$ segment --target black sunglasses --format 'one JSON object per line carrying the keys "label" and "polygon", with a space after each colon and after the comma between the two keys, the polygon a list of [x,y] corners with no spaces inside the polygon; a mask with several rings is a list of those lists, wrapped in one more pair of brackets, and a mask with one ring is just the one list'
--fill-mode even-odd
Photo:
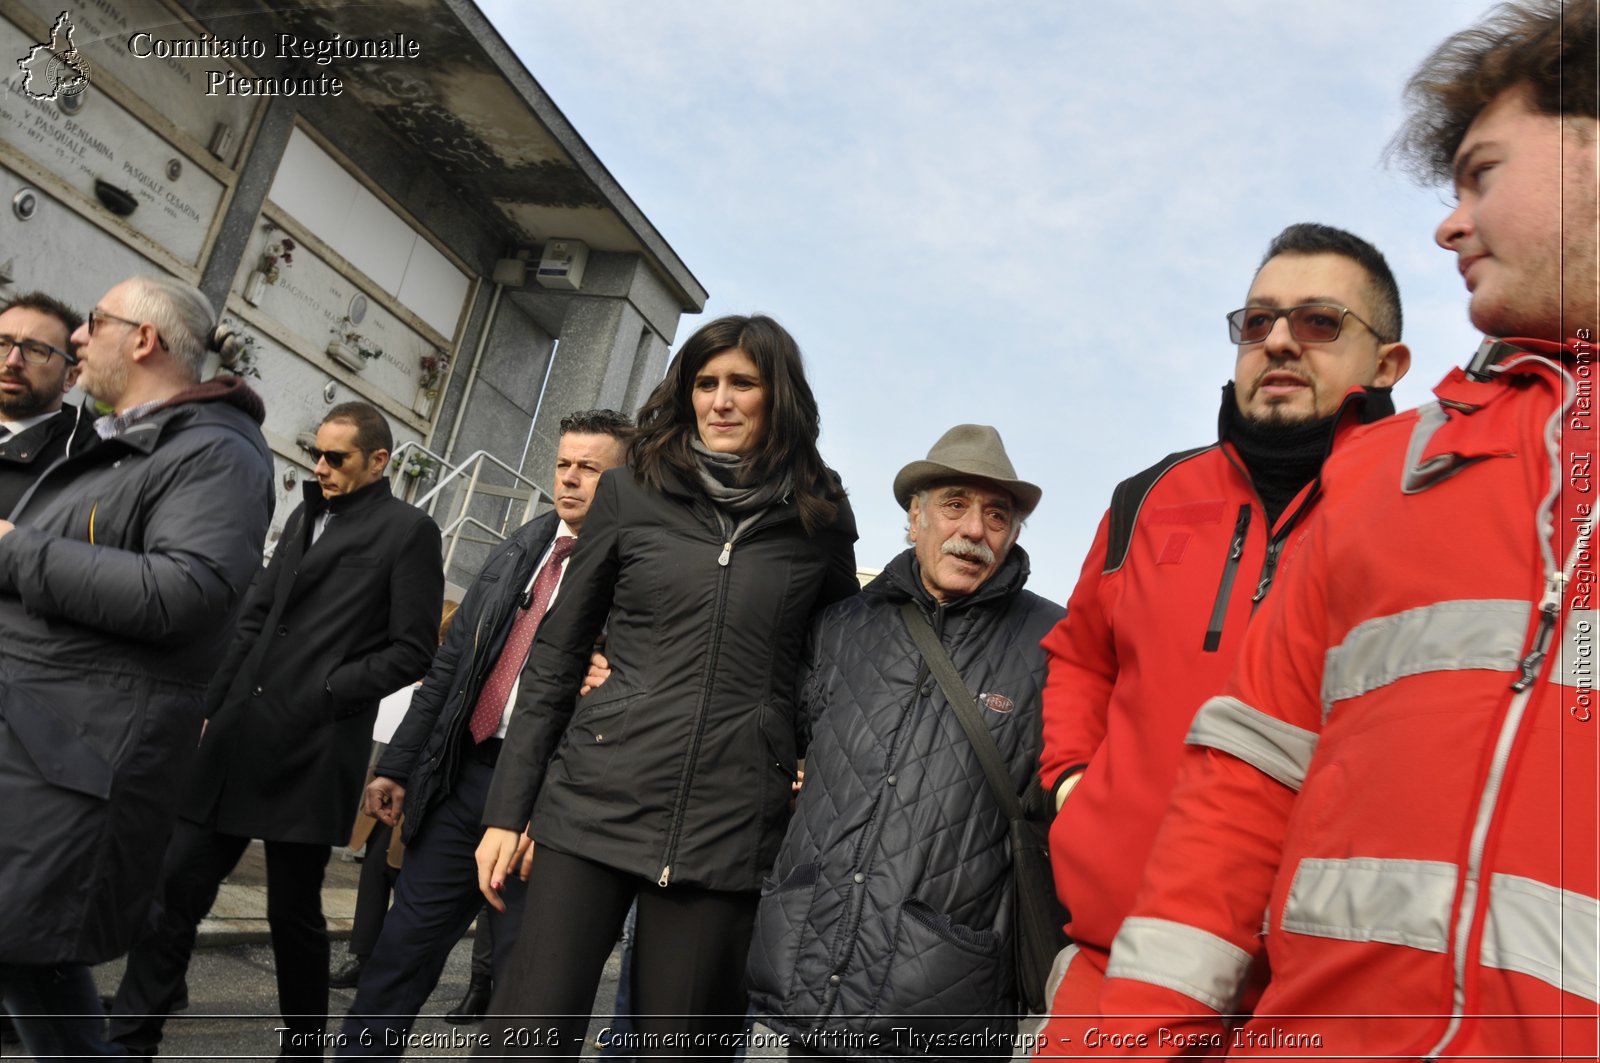
{"label": "black sunglasses", "polygon": [[362,447],[347,451],[323,450],[312,447],[307,450],[312,457],[314,464],[324,460],[330,468],[336,470],[341,468],[347,458],[356,453],[368,453]]}

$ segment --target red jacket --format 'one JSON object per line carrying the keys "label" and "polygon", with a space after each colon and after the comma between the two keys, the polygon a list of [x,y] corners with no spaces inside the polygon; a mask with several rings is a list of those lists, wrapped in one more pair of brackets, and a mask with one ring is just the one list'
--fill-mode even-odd
{"label": "red jacket", "polygon": [[[1173,805],[1161,827],[1135,908],[1116,940],[1100,1008],[1105,1015],[1151,1014],[1147,1021],[1109,1020],[1107,1026],[1146,1036],[1146,1050],[1170,1056],[1181,1039],[1250,1054],[1417,1058],[1443,1056],[1595,1058],[1600,910],[1597,897],[1597,743],[1594,561],[1585,536],[1594,516],[1593,347],[1514,341],[1537,354],[1510,352],[1479,381],[1457,369],[1435,390],[1440,402],[1363,430],[1324,467],[1324,503],[1243,649],[1234,679],[1196,715]],[[1258,942],[1264,910],[1272,979],[1249,1024],[1225,1036],[1219,1021]]]}
{"label": "red jacket", "polygon": [[[1120,485],[1102,522],[1063,619],[1042,642],[1049,657],[1041,779],[1047,789],[1057,788],[1080,769],[1083,775],[1052,824],[1050,846],[1057,893],[1072,915],[1067,931],[1098,970],[1104,970],[1114,936],[1129,911],[1177,773],[1185,735],[1199,705],[1219,690],[1231,672],[1252,613],[1271,585],[1275,568],[1294,551],[1319,492],[1312,481],[1289,503],[1272,529],[1246,470],[1231,446],[1218,444],[1170,457]],[[1353,391],[1340,415],[1338,439],[1357,426],[1357,413],[1375,418],[1393,412],[1387,395]],[[1131,519],[1131,530],[1109,530]]]}

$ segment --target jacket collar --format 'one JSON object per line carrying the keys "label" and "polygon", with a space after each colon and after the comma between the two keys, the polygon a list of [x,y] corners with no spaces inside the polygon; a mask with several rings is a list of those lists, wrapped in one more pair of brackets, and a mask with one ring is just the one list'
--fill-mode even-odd
{"label": "jacket collar", "polygon": [[[1347,391],[1333,417],[1323,454],[1323,465],[1337,443],[1360,426],[1393,415],[1394,409],[1390,388],[1356,386]],[[1227,429],[1232,417],[1238,415],[1234,394],[1234,384],[1230,381],[1223,388],[1223,402],[1219,415],[1219,446],[1230,463],[1255,493],[1254,482],[1240,457],[1227,438]],[[1297,521],[1311,499],[1319,493],[1322,470],[1320,465],[1317,473],[1287,504],[1269,533],[1275,537],[1286,533]]]}
{"label": "jacket collar", "polygon": [[[662,471],[662,492],[688,505],[707,522],[709,527],[720,532],[720,526],[716,524],[712,509],[717,505],[703,491],[670,465],[664,465]],[[784,520],[799,519],[799,508],[793,503],[792,493],[768,505],[752,527],[765,527]],[[629,474],[638,476],[630,470]]]}
{"label": "jacket collar", "polygon": [[[868,584],[865,592],[882,596],[896,602],[909,599],[918,603],[925,613],[932,615],[941,607],[923,583],[913,547],[905,550],[890,561],[882,573]],[[999,568],[975,593],[942,604],[946,612],[964,611],[978,605],[1012,597],[1023,589],[1030,574],[1031,564],[1026,549],[1014,544]]]}
{"label": "jacket collar", "polygon": [[1479,459],[1511,455],[1516,446],[1495,422],[1497,404],[1526,389],[1515,384],[1542,380],[1561,401],[1565,401],[1567,371],[1562,365],[1594,358],[1593,344],[1575,339],[1563,344],[1528,338],[1500,340],[1487,338],[1467,366],[1455,368],[1433,389],[1438,401],[1422,408],[1408,448],[1403,485],[1408,494],[1426,489]]}
{"label": "jacket collar", "polygon": [[105,442],[118,442],[142,454],[153,452],[169,425],[182,423],[193,418],[210,403],[238,408],[258,425],[264,423],[265,407],[260,397],[237,377],[225,377],[198,383],[162,403],[148,415]]}
{"label": "jacket collar", "polygon": [[325,510],[337,515],[347,515],[368,509],[393,496],[386,475],[380,478],[350,494],[338,495],[330,499],[323,496],[318,482],[314,479],[302,482],[302,490],[308,514],[313,517],[319,516]]}
{"label": "jacket collar", "polygon": [[[1347,391],[1336,411],[1328,440],[1330,451],[1337,436],[1357,425],[1371,423],[1395,413],[1391,388],[1354,386]],[[1239,415],[1234,381],[1228,381],[1222,388],[1222,400],[1218,415],[1218,439],[1225,444],[1228,440],[1230,427]]]}

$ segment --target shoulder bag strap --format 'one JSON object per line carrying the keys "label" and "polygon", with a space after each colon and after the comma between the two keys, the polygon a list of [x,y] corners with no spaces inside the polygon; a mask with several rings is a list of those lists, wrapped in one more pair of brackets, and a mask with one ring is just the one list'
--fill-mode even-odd
{"label": "shoulder bag strap", "polygon": [[1011,778],[998,748],[979,715],[976,701],[926,619],[912,600],[901,604],[901,613],[912,637],[932,673],[942,688],[949,704],[977,754],[989,784],[1006,817],[1013,821],[1025,818],[1024,809],[1013,789]]}

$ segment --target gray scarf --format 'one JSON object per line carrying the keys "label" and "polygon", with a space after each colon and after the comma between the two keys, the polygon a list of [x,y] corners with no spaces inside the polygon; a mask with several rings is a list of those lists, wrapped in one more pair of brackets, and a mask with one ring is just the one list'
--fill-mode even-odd
{"label": "gray scarf", "polygon": [[[731,543],[758,518],[765,509],[789,495],[793,478],[787,474],[777,481],[745,485],[739,483],[749,467],[744,456],[711,451],[697,438],[690,441],[696,460],[699,486],[715,504],[719,522]],[[731,513],[739,518],[736,525],[729,517]]]}

